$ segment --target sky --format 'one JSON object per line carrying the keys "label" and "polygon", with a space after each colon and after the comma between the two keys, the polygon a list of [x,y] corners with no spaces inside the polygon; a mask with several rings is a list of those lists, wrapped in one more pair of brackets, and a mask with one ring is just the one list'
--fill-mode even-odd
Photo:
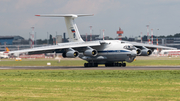
{"label": "sky", "polygon": [[180,32],[180,0],[0,0],[0,36],[10,36],[19,35],[27,39],[29,38],[29,34],[32,30],[31,27],[35,27],[36,39],[47,39],[47,33],[52,34],[54,38],[56,34],[56,31],[58,35],[63,35],[64,32],[67,32],[65,23],[64,18],[39,17],[34,16],[37,14],[94,14],[94,16],[82,17],[76,18],[75,21],[78,27],[80,34],[84,35],[90,33],[90,26],[92,26],[93,34],[98,34],[102,36],[102,30],[104,30],[105,36],[109,36],[113,38],[117,37],[116,31],[118,31],[120,26],[124,32],[123,36],[132,37],[136,36],[140,36],[142,31],[142,35],[147,35],[147,29],[146,25],[149,25],[149,29],[153,29],[154,35],[173,35]]}

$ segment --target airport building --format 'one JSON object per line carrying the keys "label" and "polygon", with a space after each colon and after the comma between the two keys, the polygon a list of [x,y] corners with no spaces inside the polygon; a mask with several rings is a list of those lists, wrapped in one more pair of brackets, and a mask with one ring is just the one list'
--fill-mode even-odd
{"label": "airport building", "polygon": [[29,48],[29,40],[25,40],[23,37],[19,36],[0,36],[0,51],[5,51],[6,46],[7,47],[11,50],[13,50],[24,49]]}
{"label": "airport building", "polygon": [[0,45],[5,45],[3,44],[12,45],[13,43],[14,37],[10,36],[0,36]]}
{"label": "airport building", "polygon": [[0,36],[0,45],[12,45],[25,44],[29,44],[29,41],[24,39],[23,37],[19,36]]}

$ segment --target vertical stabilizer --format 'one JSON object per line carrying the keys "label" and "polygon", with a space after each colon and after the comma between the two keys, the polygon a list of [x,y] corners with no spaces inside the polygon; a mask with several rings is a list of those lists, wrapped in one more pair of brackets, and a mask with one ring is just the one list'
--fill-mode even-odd
{"label": "vertical stabilizer", "polygon": [[10,51],[8,47],[6,47],[6,51],[9,52]]}
{"label": "vertical stabilizer", "polygon": [[73,17],[65,17],[66,26],[67,28],[67,32],[69,37],[69,41],[74,42],[79,41],[83,41],[78,30],[77,25],[76,25]]}
{"label": "vertical stabilizer", "polygon": [[80,35],[79,31],[75,22],[74,19],[78,17],[87,16],[93,16],[89,14],[76,14],[78,15],[72,14],[52,14],[46,15],[42,14],[44,15],[37,15],[35,16],[46,17],[64,17],[65,19],[66,26],[67,28],[67,32],[69,37],[69,41],[72,42],[83,42],[83,41]]}

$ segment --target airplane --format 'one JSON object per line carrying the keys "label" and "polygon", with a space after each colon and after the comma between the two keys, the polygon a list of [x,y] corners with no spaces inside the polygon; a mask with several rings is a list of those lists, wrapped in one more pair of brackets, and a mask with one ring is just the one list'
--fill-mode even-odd
{"label": "airplane", "polygon": [[177,50],[163,50],[158,54],[163,55],[180,55],[180,50],[179,49]]}
{"label": "airplane", "polygon": [[0,58],[3,59],[3,58],[6,59],[10,57],[8,55],[9,51],[9,50],[6,46],[6,51],[2,52],[0,52]]}
{"label": "airplane", "polygon": [[30,54],[34,54],[47,53],[61,52],[63,57],[66,58],[74,58],[78,57],[82,59],[87,61],[89,63],[84,63],[84,67],[98,67],[99,64],[105,64],[106,67],[113,66],[124,67],[126,66],[126,62],[133,62],[136,57],[136,56],[140,55],[147,56],[151,55],[154,49],[159,48],[169,49],[172,47],[167,47],[154,45],[140,44],[136,43],[132,43],[124,41],[116,40],[104,40],[92,41],[84,42],[81,37],[76,24],[75,22],[75,18],[79,17],[88,16],[93,16],[93,14],[40,14],[34,16],[43,17],[64,17],[70,42],[68,43],[59,43],[56,45],[47,46],[21,50],[13,51],[8,52],[12,55],[20,53]]}

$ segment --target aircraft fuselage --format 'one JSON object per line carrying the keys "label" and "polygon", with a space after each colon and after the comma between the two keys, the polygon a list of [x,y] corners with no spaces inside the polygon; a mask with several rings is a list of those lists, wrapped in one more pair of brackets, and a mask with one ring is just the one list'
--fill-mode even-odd
{"label": "aircraft fuselage", "polygon": [[[88,61],[90,63],[94,63],[101,64],[110,63],[121,62],[125,61],[128,62],[132,62],[136,56],[137,54],[135,49],[129,49],[131,48],[132,48],[132,45],[130,44],[120,42],[122,41],[116,40],[104,40],[105,43],[100,46],[96,46],[92,47],[92,48],[97,50],[98,54],[95,56],[85,56],[82,54],[81,53],[79,57],[84,60]],[[127,48],[129,47],[129,48],[128,50]]]}

